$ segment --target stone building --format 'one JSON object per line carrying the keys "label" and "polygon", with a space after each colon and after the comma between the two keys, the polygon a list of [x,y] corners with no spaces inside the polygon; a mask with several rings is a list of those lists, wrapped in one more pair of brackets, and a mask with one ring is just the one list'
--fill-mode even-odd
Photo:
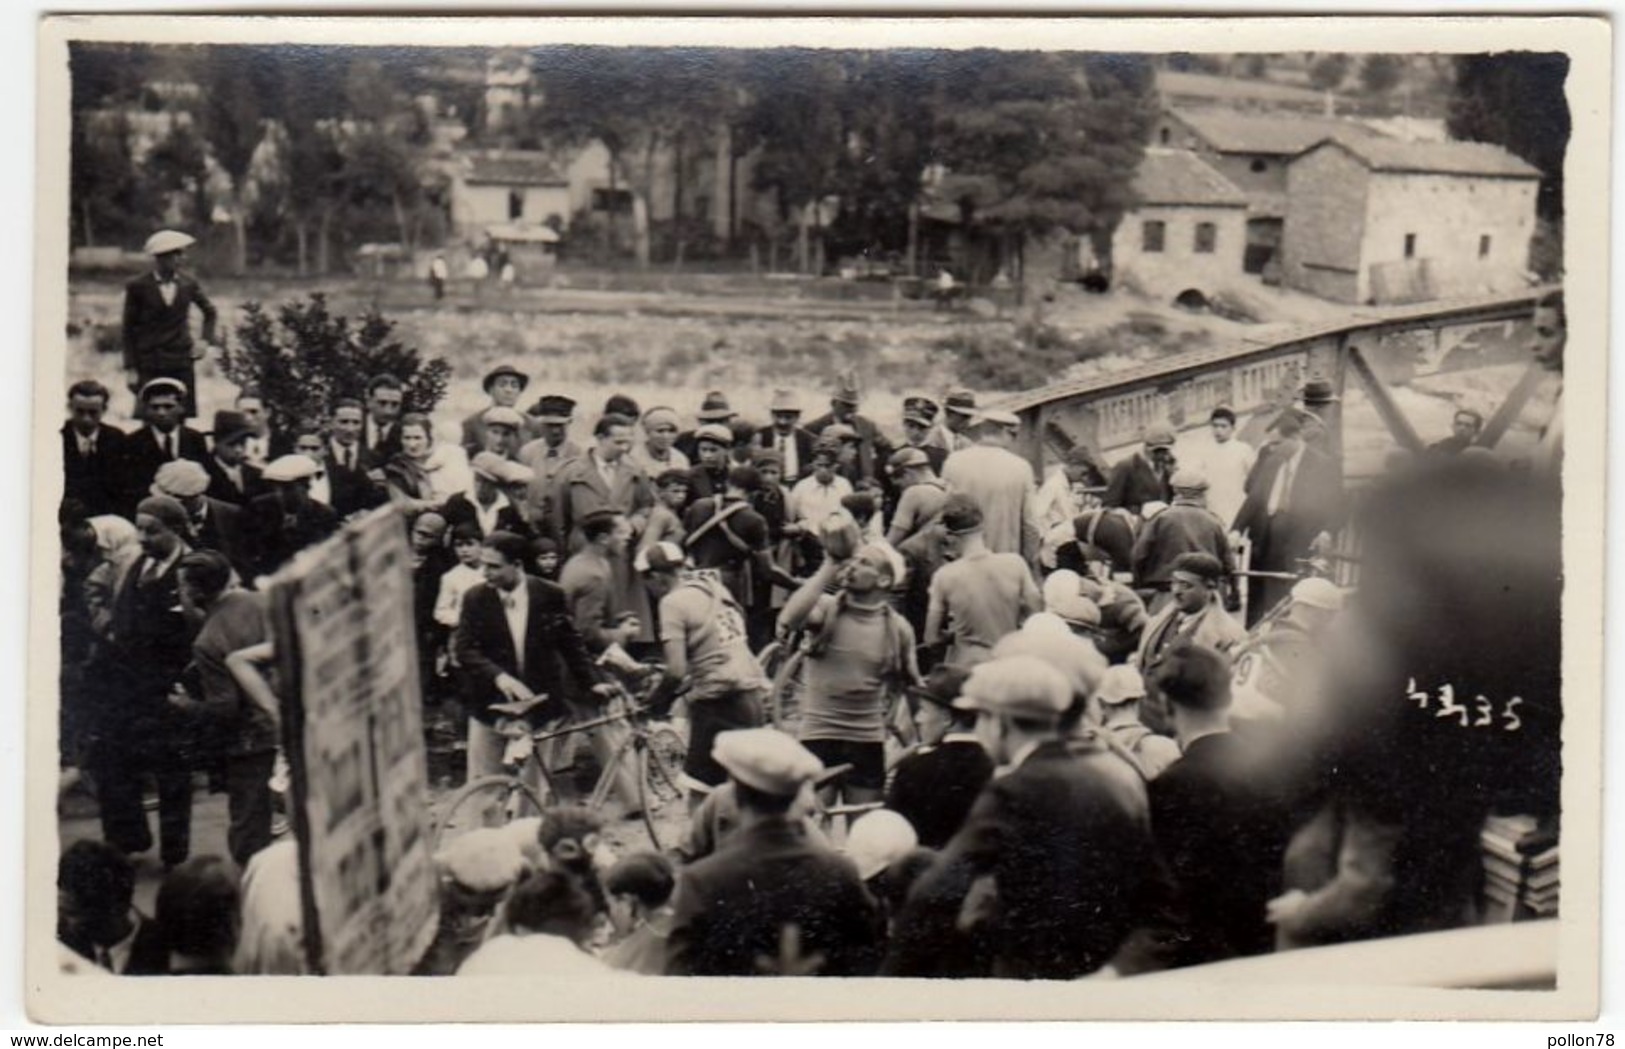
{"label": "stone building", "polygon": [[1125,215],[1112,238],[1113,283],[1130,285],[1153,297],[1173,299],[1190,290],[1207,297],[1242,278],[1248,198],[1194,152],[1150,147],[1136,173],[1133,186],[1140,203],[1134,212]]}
{"label": "stone building", "polygon": [[1375,137],[1358,141],[1335,138],[1316,143],[1290,162],[1287,171],[1287,209],[1282,250],[1284,283],[1329,299],[1354,303],[1412,302],[1513,290],[1526,284],[1530,242],[1535,230],[1539,171],[1500,147],[1482,143],[1407,142]]}

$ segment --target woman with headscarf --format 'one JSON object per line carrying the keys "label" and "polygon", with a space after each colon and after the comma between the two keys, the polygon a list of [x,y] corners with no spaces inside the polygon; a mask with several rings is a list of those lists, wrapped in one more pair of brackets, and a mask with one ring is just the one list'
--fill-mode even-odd
{"label": "woman with headscarf", "polygon": [[674,445],[679,432],[679,420],[675,411],[669,407],[656,406],[644,413],[641,420],[643,439],[635,444],[628,456],[629,461],[641,467],[647,476],[653,478],[672,470],[688,471],[693,465],[685,454]]}

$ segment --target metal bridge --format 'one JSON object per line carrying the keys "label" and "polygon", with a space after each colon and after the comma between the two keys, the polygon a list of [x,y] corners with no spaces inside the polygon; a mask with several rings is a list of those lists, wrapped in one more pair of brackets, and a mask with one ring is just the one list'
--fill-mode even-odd
{"label": "metal bridge", "polygon": [[[1274,417],[1294,403],[1319,416],[1327,424],[1333,449],[1351,483],[1383,471],[1385,457],[1396,448],[1417,451],[1449,434],[1449,419],[1457,405],[1474,407],[1488,420],[1477,444],[1516,453],[1520,437],[1527,442],[1536,424],[1519,419],[1540,390],[1559,381],[1531,361],[1533,303],[1555,287],[1541,287],[1510,295],[1397,307],[1359,309],[1334,323],[1293,329],[1066,382],[1052,384],[1005,400],[1001,405],[1022,417],[1022,451],[1040,472],[1049,468],[1071,447],[1082,442],[1112,461],[1138,448],[1147,427],[1167,423],[1181,436],[1176,454],[1203,441],[1211,409],[1224,403],[1238,414],[1238,436],[1256,446]],[[1446,421],[1418,427],[1410,418],[1420,406]],[[1306,404],[1303,389],[1313,379],[1329,384],[1329,397],[1312,390]]]}

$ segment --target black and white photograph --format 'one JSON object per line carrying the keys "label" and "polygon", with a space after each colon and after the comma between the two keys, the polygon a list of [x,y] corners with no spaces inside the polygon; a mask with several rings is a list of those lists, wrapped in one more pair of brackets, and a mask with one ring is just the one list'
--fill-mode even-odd
{"label": "black and white photograph", "polygon": [[1134,25],[1131,20],[731,20],[127,19],[94,16],[41,23],[28,770],[28,988],[35,1021],[1298,1018],[1584,1018],[1598,1011],[1608,50],[1607,21],[1523,17]]}

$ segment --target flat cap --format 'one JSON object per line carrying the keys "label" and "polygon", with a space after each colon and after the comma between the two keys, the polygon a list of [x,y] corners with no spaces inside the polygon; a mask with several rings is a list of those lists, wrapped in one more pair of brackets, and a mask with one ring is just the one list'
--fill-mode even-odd
{"label": "flat cap", "polygon": [[739,782],[767,794],[783,797],[791,797],[825,770],[822,762],[793,737],[770,727],[719,732],[710,755]]}
{"label": "flat cap", "polygon": [[505,829],[480,827],[470,830],[456,838],[437,853],[434,858],[440,869],[456,883],[475,892],[494,892],[510,886],[528,869],[523,849]]}
{"label": "flat cap", "polygon": [[649,431],[662,426],[669,426],[675,430],[680,426],[679,418],[675,410],[666,406],[657,406],[647,409],[642,418],[642,424],[645,430]]}
{"label": "flat cap", "polygon": [[1207,491],[1209,483],[1205,473],[1198,468],[1189,466],[1182,466],[1175,470],[1169,482],[1171,487],[1176,490],[1189,491]]}
{"label": "flat cap", "polygon": [[561,395],[550,394],[541,396],[527,413],[545,423],[567,423],[571,421],[576,404],[574,399]]}
{"label": "flat cap", "polygon": [[1145,431],[1144,444],[1148,447],[1172,447],[1176,444],[1177,438],[1173,430],[1166,426],[1152,426]]}
{"label": "flat cap", "polygon": [[1040,720],[1056,718],[1071,704],[1071,687],[1065,675],[1045,661],[1033,655],[1014,655],[985,662],[976,666],[966,680],[961,696],[953,705],[959,709],[979,711]]}
{"label": "flat cap", "polygon": [[1224,575],[1223,564],[1215,557],[1209,554],[1198,552],[1189,552],[1178,555],[1170,566],[1170,574],[1184,574],[1210,584],[1220,582]]}
{"label": "flat cap", "polygon": [[185,383],[176,379],[165,377],[151,379],[141,387],[138,394],[138,399],[144,401],[158,393],[171,393],[183,399],[187,396],[187,387]]}
{"label": "flat cap", "polygon": [[819,435],[821,440],[836,442],[844,440],[860,441],[861,437],[856,429],[846,424],[840,423],[832,423],[823,429]]}
{"label": "flat cap", "polygon": [[504,406],[494,406],[487,409],[482,415],[482,420],[486,426],[504,426],[518,431],[523,428],[524,419],[520,412],[513,408]]}
{"label": "flat cap", "polygon": [[940,514],[940,518],[947,532],[956,535],[973,532],[983,527],[983,514],[975,502],[962,493],[951,493],[945,501]]}
{"label": "flat cap", "polygon": [[143,249],[146,254],[156,256],[186,249],[195,243],[195,238],[180,231],[165,229],[154,233],[146,241]]}
{"label": "flat cap", "polygon": [[906,446],[893,453],[888,460],[888,466],[894,470],[900,470],[930,465],[929,456],[920,448],[913,446]]}
{"label": "flat cap", "polygon": [[489,451],[481,451],[474,456],[470,462],[471,469],[477,475],[491,481],[501,483],[506,472],[503,468],[504,460],[502,456]]}
{"label": "flat cap", "polygon": [[165,527],[174,532],[185,533],[189,526],[190,520],[183,506],[173,498],[165,495],[153,495],[141,500],[136,509],[137,516],[146,515],[163,523]]}
{"label": "flat cap", "polygon": [[861,879],[866,880],[874,877],[919,846],[917,832],[907,818],[894,811],[884,808],[865,813],[852,824],[845,843],[844,851],[857,868]]}
{"label": "flat cap", "polygon": [[180,459],[164,463],[159,467],[151,488],[151,494],[169,496],[175,498],[188,498],[201,495],[208,489],[210,481],[207,471],[201,464],[191,460]]}
{"label": "flat cap", "polygon": [[291,482],[309,478],[319,472],[319,464],[309,457],[301,454],[288,454],[280,457],[270,463],[264,470],[262,476],[264,480],[271,482]]}
{"label": "flat cap", "polygon": [[733,443],[733,433],[727,426],[716,423],[708,423],[698,427],[695,432],[695,442],[709,442],[717,444],[725,448],[731,447]]}
{"label": "flat cap", "polygon": [[1109,667],[1102,679],[1095,698],[1102,704],[1117,705],[1146,697],[1146,688],[1143,678],[1137,669],[1126,665],[1118,665]]}

